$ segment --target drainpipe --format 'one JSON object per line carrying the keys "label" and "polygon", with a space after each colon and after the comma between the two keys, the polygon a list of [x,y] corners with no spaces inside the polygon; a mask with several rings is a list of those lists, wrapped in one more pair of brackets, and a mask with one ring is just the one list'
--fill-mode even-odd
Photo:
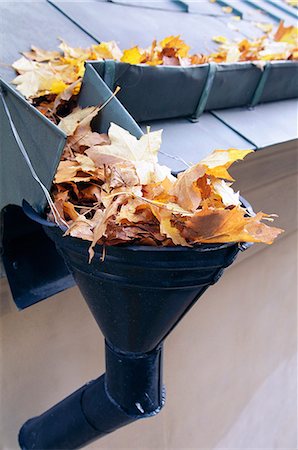
{"label": "drainpipe", "polygon": [[123,353],[106,342],[105,346],[106,360],[106,373],[97,379],[83,386],[68,397],[38,417],[31,419],[24,424],[20,431],[19,438],[20,447],[25,450],[34,449],[44,450],[53,449],[57,450],[76,449],[81,447],[140,418],[150,417],[158,413],[164,404],[164,390],[162,386],[162,345],[148,353],[137,354]]}
{"label": "drainpipe", "polygon": [[153,416],[161,410],[165,397],[162,381],[162,349],[163,341],[209,286],[213,284],[220,278],[224,269],[232,263],[240,250],[244,250],[248,246],[234,243],[201,245],[192,248],[180,247],[117,246],[107,247],[104,261],[101,260],[103,248],[97,244],[92,262],[88,263],[88,242],[67,236],[63,238],[63,231],[38,216],[29,205],[24,204],[24,211],[28,216],[42,224],[47,235],[53,240],[64,259],[105,338],[106,373],[96,380],[85,385],[65,399],[41,415],[26,422],[20,430],[19,441],[22,450],[64,450],[80,448],[96,439],[105,435],[140,418]]}

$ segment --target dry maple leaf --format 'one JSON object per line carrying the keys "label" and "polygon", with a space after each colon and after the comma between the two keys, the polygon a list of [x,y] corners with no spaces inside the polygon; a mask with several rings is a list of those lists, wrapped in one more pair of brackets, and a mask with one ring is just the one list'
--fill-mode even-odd
{"label": "dry maple leaf", "polygon": [[61,43],[60,43],[59,47],[62,51],[64,56],[64,58],[69,58],[77,60],[87,60],[91,57],[92,53],[92,49],[88,48],[84,49],[79,47],[78,48],[74,48],[70,46],[62,39],[60,39]]}
{"label": "dry maple leaf", "polygon": [[42,62],[55,60],[61,57],[60,53],[56,51],[50,51],[44,50],[32,45],[31,47],[31,51],[29,52],[23,52],[23,54],[27,59],[39,62]]}
{"label": "dry maple leaf", "polygon": [[125,130],[113,123],[111,123],[108,133],[110,141],[108,145],[103,145],[91,147],[86,153],[95,162],[98,167],[105,164],[115,164],[126,161],[132,163],[136,170],[141,185],[145,185],[157,181],[163,181],[166,177],[173,178],[169,168],[157,164],[157,155],[161,142],[161,136],[162,130],[147,133],[138,139]]}
{"label": "dry maple leaf", "polygon": [[298,44],[297,40],[298,36],[298,28],[293,26],[284,27],[284,21],[281,21],[277,30],[274,36],[274,40],[280,42],[284,42],[297,46]]}
{"label": "dry maple leaf", "polygon": [[161,41],[160,41],[158,45],[163,50],[161,50],[164,56],[173,57],[178,56],[182,58],[184,58],[188,56],[190,48],[180,37],[180,35],[176,36],[171,36],[167,37]]}
{"label": "dry maple leaf", "polygon": [[234,181],[230,174],[229,174],[227,170],[235,161],[244,159],[246,155],[253,152],[255,150],[245,150],[230,149],[226,150],[215,150],[208,156],[200,161],[205,168],[206,173],[209,175],[227,180]]}
{"label": "dry maple leaf", "polygon": [[54,183],[57,184],[69,182],[74,182],[89,181],[92,177],[97,175],[97,169],[92,160],[85,155],[76,155],[73,161],[66,160],[60,162],[54,179]]}
{"label": "dry maple leaf", "polygon": [[130,49],[124,50],[121,59],[122,62],[126,62],[132,64],[139,64],[143,62],[146,58],[143,51],[137,46],[135,46]]}
{"label": "dry maple leaf", "polygon": [[270,245],[274,240],[282,231],[278,228],[270,227],[260,221],[269,216],[261,212],[253,217],[245,217],[247,213],[245,209],[240,207],[236,207],[232,209],[204,209],[195,213],[193,217],[186,220],[185,227],[182,232],[182,236],[194,243],[198,242],[207,243],[214,243],[235,242],[239,241],[248,242],[262,242]]}
{"label": "dry maple leaf", "polygon": [[177,200],[178,205],[187,210],[191,211],[195,211],[199,206],[201,202],[202,198],[201,191],[196,183],[198,179],[202,177],[205,173],[205,169],[202,164],[198,163],[198,164],[188,169],[182,173],[178,175],[178,178],[171,189],[171,194],[175,196]]}
{"label": "dry maple leaf", "polygon": [[120,60],[122,56],[122,52],[118,46],[115,41],[111,41],[107,42],[101,42],[100,44],[94,45],[92,47],[92,59],[96,60],[101,59],[109,59]]}
{"label": "dry maple leaf", "polygon": [[239,206],[240,204],[239,192],[235,193],[233,189],[223,180],[221,180],[215,179],[212,183],[214,191],[217,194],[221,197],[222,203],[226,206]]}
{"label": "dry maple leaf", "polygon": [[75,108],[72,113],[67,116],[62,118],[58,126],[67,136],[73,135],[73,134],[79,126],[83,126],[85,125],[89,127],[91,121],[98,113],[100,107],[96,106],[91,106],[83,109],[79,107]]}

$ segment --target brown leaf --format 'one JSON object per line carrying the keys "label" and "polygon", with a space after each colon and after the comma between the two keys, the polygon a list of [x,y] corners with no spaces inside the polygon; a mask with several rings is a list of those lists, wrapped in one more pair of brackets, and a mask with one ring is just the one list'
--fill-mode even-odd
{"label": "brown leaf", "polygon": [[86,188],[80,190],[79,193],[79,197],[85,201],[99,203],[101,202],[101,190],[99,186],[93,185],[91,185]]}
{"label": "brown leaf", "polygon": [[76,210],[73,204],[69,202],[64,202],[63,207],[64,216],[67,220],[67,215],[70,220],[76,220],[79,216],[79,215]]}
{"label": "brown leaf", "polygon": [[178,175],[178,179],[174,184],[170,192],[173,195],[177,198],[177,203],[183,208],[190,211],[194,211],[198,208],[200,204],[202,199],[201,192],[196,183],[198,179],[204,175],[205,170],[201,163],[200,163],[188,169],[184,172]]}
{"label": "brown leaf", "polygon": [[110,217],[116,214],[117,210],[121,203],[125,200],[125,196],[119,194],[114,202],[111,198],[110,204],[106,206],[105,211],[100,214],[98,218],[95,226],[93,232],[92,244],[89,248],[89,262],[91,261],[94,255],[94,251],[93,249],[98,241],[102,238],[105,232],[107,226],[107,222]]}
{"label": "brown leaf", "polygon": [[77,155],[73,161],[68,161],[68,160],[60,162],[55,176],[54,183],[59,184],[57,183],[73,182],[88,181],[97,174],[97,170],[92,160],[84,155]]}
{"label": "brown leaf", "polygon": [[137,175],[135,167],[131,163],[127,162],[123,163],[117,163],[112,165],[111,169],[111,173],[109,183],[112,189],[120,187],[135,186],[139,185],[140,181]]}
{"label": "brown leaf", "polygon": [[100,107],[96,106],[91,106],[82,109],[79,107],[75,108],[72,113],[67,116],[62,118],[58,126],[68,137],[74,133],[78,126],[89,126],[91,121],[98,113]]}
{"label": "brown leaf", "polygon": [[23,52],[23,55],[30,60],[41,62],[50,61],[58,59],[62,56],[61,55],[60,53],[56,51],[49,51],[41,49],[33,45],[31,47],[31,51],[29,52]]}
{"label": "brown leaf", "polygon": [[73,152],[83,153],[86,149],[86,147],[89,148],[102,145],[109,145],[110,141],[107,135],[91,131],[90,124],[85,124],[81,126],[79,125],[75,131],[72,135],[68,137],[67,141],[67,145],[70,147]]}
{"label": "brown leaf", "polygon": [[89,158],[93,160],[93,161],[97,167],[101,167],[105,165],[111,165],[119,163],[124,163],[127,161],[126,160],[120,157],[116,156],[112,154],[107,154],[103,152],[102,151],[100,147],[101,146],[93,146],[86,150],[85,153]]}

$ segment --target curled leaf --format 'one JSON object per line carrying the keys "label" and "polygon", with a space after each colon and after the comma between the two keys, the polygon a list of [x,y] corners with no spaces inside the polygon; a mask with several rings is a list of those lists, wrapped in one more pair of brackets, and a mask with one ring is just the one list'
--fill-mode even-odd
{"label": "curled leaf", "polygon": [[200,188],[196,184],[197,180],[202,177],[205,173],[205,167],[200,163],[188,169],[184,172],[178,175],[178,178],[171,190],[171,194],[177,198],[177,203],[183,208],[190,211],[195,211],[199,206],[201,202],[202,198],[201,192]]}
{"label": "curled leaf", "polygon": [[201,163],[205,168],[207,174],[215,177],[224,179],[234,181],[230,175],[227,170],[235,161],[244,159],[246,155],[253,152],[253,150],[245,150],[230,149],[226,150],[215,150],[208,156],[201,161]]}
{"label": "curled leaf", "polygon": [[82,109],[79,107],[75,108],[72,113],[67,116],[62,118],[58,126],[68,137],[74,133],[78,126],[89,125],[91,121],[98,113],[99,107],[95,106],[92,106]]}

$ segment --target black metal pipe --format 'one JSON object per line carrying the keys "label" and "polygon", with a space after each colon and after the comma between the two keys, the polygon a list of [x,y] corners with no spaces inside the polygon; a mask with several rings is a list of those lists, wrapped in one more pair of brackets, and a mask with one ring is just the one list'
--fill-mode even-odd
{"label": "black metal pipe", "polygon": [[192,248],[179,247],[117,246],[109,247],[102,261],[102,247],[97,245],[93,260],[88,264],[88,242],[67,236],[63,238],[63,231],[41,219],[30,209],[28,215],[44,225],[45,232],[55,243],[86,301],[106,340],[106,374],[91,383],[86,385],[42,415],[25,423],[20,432],[19,441],[23,450],[65,450],[78,448],[141,417],[147,417],[158,413],[164,402],[164,393],[162,385],[162,343],[166,337],[207,288],[218,280],[225,268],[232,264],[240,249],[237,243],[199,245]]}
{"label": "black metal pipe", "polygon": [[139,354],[126,353],[113,348],[106,341],[106,373],[99,378],[85,385],[41,415],[27,421],[20,430],[19,437],[20,447],[24,450],[64,450],[80,448],[97,439],[140,418],[149,417],[158,413],[164,404],[164,389],[162,385],[162,345],[150,352]]}

